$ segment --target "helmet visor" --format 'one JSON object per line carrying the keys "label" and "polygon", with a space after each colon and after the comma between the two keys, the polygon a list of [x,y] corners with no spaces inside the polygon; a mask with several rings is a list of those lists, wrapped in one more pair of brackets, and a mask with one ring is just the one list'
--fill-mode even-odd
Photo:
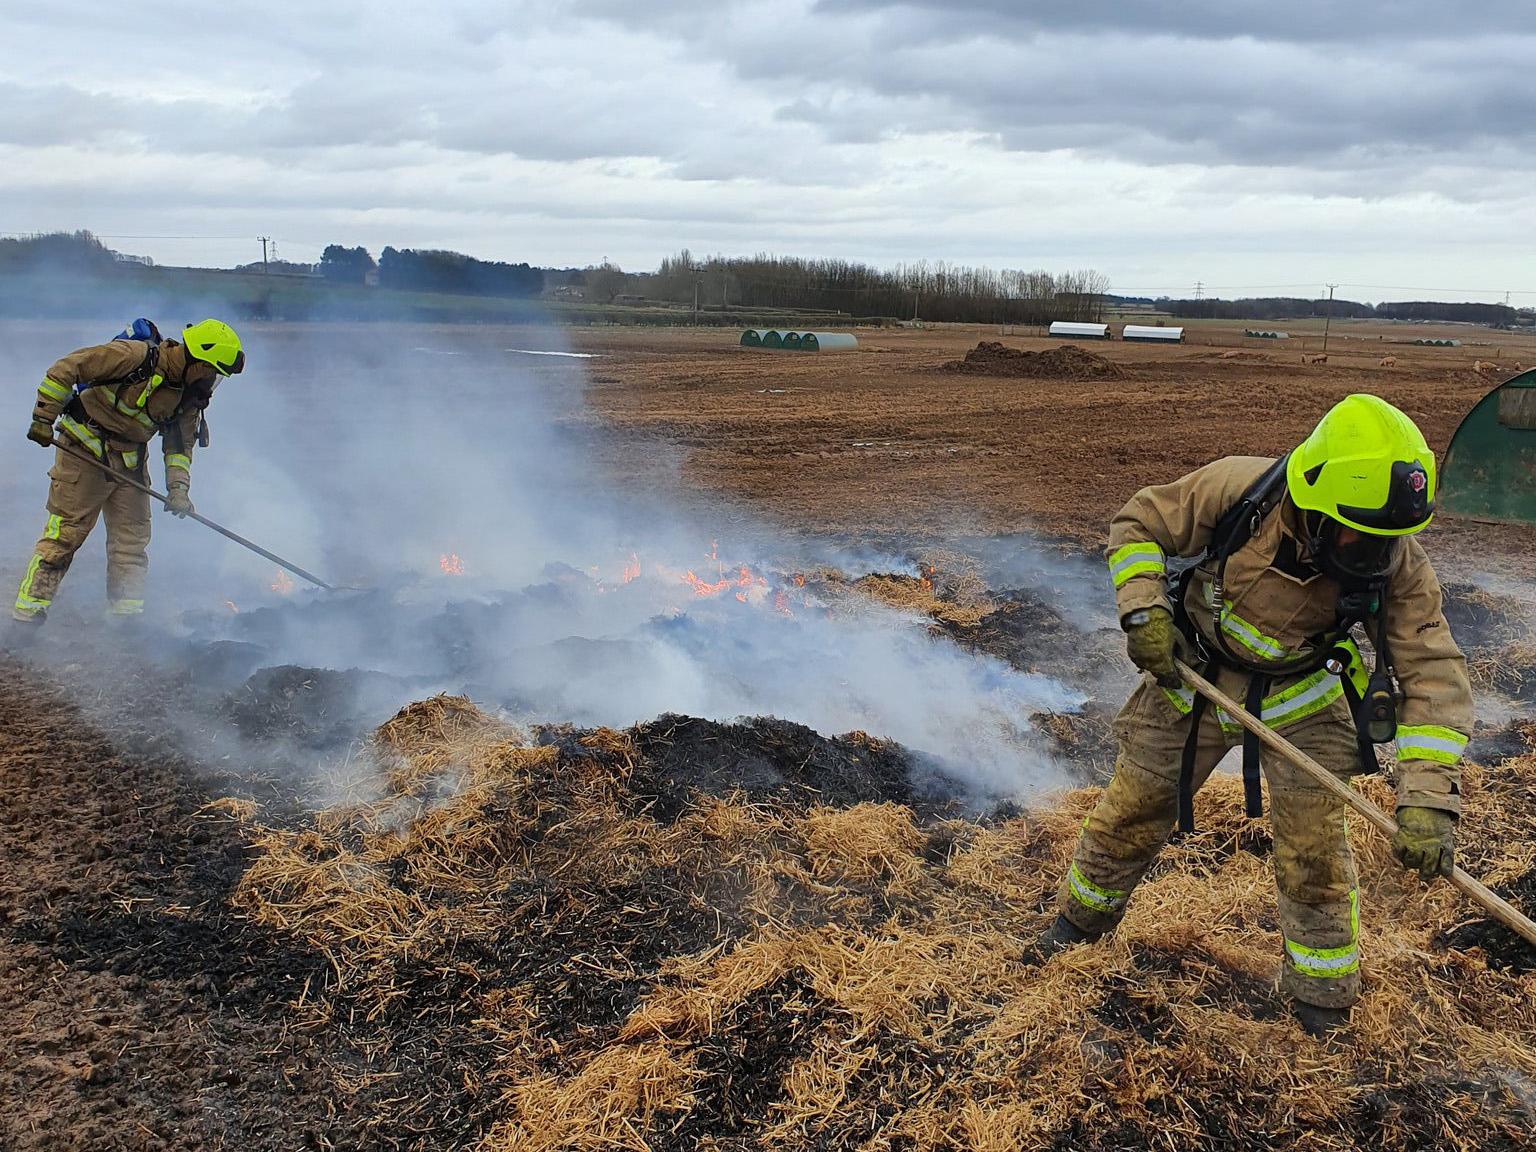
{"label": "helmet visor", "polygon": [[1399,538],[1368,534],[1331,520],[1325,520],[1322,531],[1319,561],[1324,571],[1342,583],[1349,584],[1379,581],[1387,576],[1396,558]]}

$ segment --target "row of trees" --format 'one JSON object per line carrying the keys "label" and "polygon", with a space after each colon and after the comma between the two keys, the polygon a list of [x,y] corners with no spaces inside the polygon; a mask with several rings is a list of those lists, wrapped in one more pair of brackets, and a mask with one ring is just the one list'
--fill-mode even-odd
{"label": "row of trees", "polygon": [[[1499,327],[1532,322],[1533,313],[1498,304],[1416,301],[1375,304],[1344,299],[1284,297],[1223,299],[1128,298],[1108,295],[1108,278],[1092,270],[1056,273],[921,262],[882,269],[854,261],[771,256],[695,258],[687,249],[663,260],[654,273],[629,273],[610,262],[584,269],[538,269],[527,264],[485,261],[452,251],[384,248],[377,262],[365,247],[326,246],[318,268],[324,279],[337,284],[370,284],[416,292],[520,298],[571,294],[602,305],[629,296],[708,309],[780,309],[942,321],[1041,324],[1054,319],[1100,321],[1108,303],[1147,303],[1179,317],[1274,321],[1320,316],[1486,324]],[[87,230],[0,239],[0,272],[96,276],[128,262],[148,265],[148,259],[118,254]]]}
{"label": "row of trees", "polygon": [[[89,231],[78,231],[71,233],[49,233],[13,238],[0,238],[0,270],[15,272],[33,271],[86,273],[97,272],[111,267],[123,259]],[[133,263],[149,264],[145,258],[133,257]]]}
{"label": "row of trees", "polygon": [[1375,306],[1375,314],[1378,318],[1401,320],[1421,320],[1483,324],[1498,327],[1510,327],[1519,321],[1519,314],[1516,309],[1504,304],[1466,303],[1453,303],[1428,301],[1382,303]]}
{"label": "row of trees", "polygon": [[1519,313],[1512,307],[1501,304],[1436,302],[1431,301],[1390,302],[1374,304],[1343,299],[1274,297],[1270,298],[1214,299],[1179,299],[1159,298],[1154,305],[1179,317],[1266,320],[1281,320],[1327,316],[1347,318],[1474,323],[1507,328],[1519,322]]}
{"label": "row of trees", "polygon": [[1175,299],[1157,298],[1156,306],[1181,318],[1203,318],[1271,320],[1294,319],[1326,315],[1337,317],[1369,318],[1376,314],[1371,304],[1342,299],[1316,299],[1292,297],[1245,298],[1230,300],[1215,298]]}
{"label": "row of trees", "polygon": [[544,288],[544,272],[527,264],[486,261],[453,251],[383,248],[377,263],[365,247],[350,248],[332,244],[323,251],[319,267],[322,276],[335,283],[362,284],[375,282],[381,287],[412,291],[502,297],[530,297],[538,295]]}
{"label": "row of trees", "polygon": [[663,260],[656,274],[631,275],[608,263],[587,271],[586,297],[602,304],[628,293],[658,300],[714,308],[762,308],[836,312],[856,316],[916,317],[929,320],[1032,324],[1055,320],[1102,320],[1109,278],[1091,270],[1063,273],[989,268],[925,261],[882,269],[854,261],[771,256],[695,258],[688,250]]}

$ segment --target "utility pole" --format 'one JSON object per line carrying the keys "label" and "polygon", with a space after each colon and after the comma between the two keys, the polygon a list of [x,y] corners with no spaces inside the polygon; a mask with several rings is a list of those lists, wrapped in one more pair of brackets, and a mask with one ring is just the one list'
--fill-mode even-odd
{"label": "utility pole", "polygon": [[1331,320],[1332,304],[1334,297],[1334,291],[1338,285],[1331,283],[1326,285],[1329,291],[1327,309],[1325,313],[1325,327],[1322,348],[1323,354],[1327,351],[1329,331]]}
{"label": "utility pole", "polygon": [[914,307],[913,322],[915,326],[918,323],[919,315],[920,291],[920,285],[914,288]]}
{"label": "utility pole", "polygon": [[1203,296],[1204,290],[1203,281],[1197,281],[1194,290],[1197,304],[1196,313],[1197,317],[1204,317],[1204,309],[1200,304],[1203,300]]}
{"label": "utility pole", "polygon": [[267,274],[269,270],[268,265],[268,246],[272,238],[265,236],[261,236],[256,239],[262,244],[262,253],[263,273]]}

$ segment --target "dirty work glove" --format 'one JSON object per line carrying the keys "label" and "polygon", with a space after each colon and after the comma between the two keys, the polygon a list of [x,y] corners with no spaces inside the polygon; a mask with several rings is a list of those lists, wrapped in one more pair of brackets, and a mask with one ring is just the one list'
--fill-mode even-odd
{"label": "dirty work glove", "polygon": [[1160,685],[1174,690],[1182,685],[1182,680],[1174,666],[1177,631],[1171,613],[1161,606],[1129,612],[1124,619],[1123,626],[1127,636],[1127,652],[1130,659],[1137,667],[1154,675]]}
{"label": "dirty work glove", "polygon": [[33,419],[27,434],[28,439],[42,446],[47,447],[53,446],[53,423],[40,419]]}
{"label": "dirty work glove", "polygon": [[168,486],[166,510],[177,517],[185,517],[194,512],[194,507],[189,497],[189,488],[184,485]]}
{"label": "dirty work glove", "polygon": [[1423,880],[1428,881],[1437,876],[1450,876],[1454,866],[1454,847],[1456,816],[1447,811],[1418,807],[1401,807],[1396,810],[1398,829],[1392,840],[1393,855],[1405,869],[1418,871]]}

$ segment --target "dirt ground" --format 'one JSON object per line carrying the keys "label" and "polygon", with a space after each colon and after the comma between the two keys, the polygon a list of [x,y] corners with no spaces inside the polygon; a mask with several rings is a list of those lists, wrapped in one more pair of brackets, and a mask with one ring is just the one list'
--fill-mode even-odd
{"label": "dirt ground", "polygon": [[[601,419],[636,436],[683,446],[685,479],[699,490],[725,492],[791,526],[833,532],[933,535],[1035,531],[1089,543],[1099,543],[1115,510],[1137,487],[1175,477],[1223,454],[1278,455],[1298,443],[1329,405],[1351,392],[1371,391],[1398,405],[1419,423],[1434,450],[1443,452],[1463,415],[1505,375],[1476,373],[1475,360],[1536,364],[1536,337],[1473,330],[1500,341],[1498,347],[1429,348],[1390,342],[1419,335],[1420,326],[1334,325],[1326,364],[1302,365],[1300,348],[1242,338],[1242,325],[1210,324],[1191,332],[1196,343],[1169,347],[1113,342],[1080,345],[1124,369],[1119,379],[1034,378],[945,371],[984,339],[1034,353],[1058,348],[1062,341],[1030,336],[998,336],[999,329],[863,330],[855,352],[809,354],[742,349],[723,331],[577,330],[574,345],[593,354],[591,403]],[[1536,532],[1441,521],[1425,539],[1432,551],[1462,553],[1482,563],[1499,556],[1514,573],[1536,574]],[[1388,353],[1398,358],[1393,368],[1379,364]]]}

